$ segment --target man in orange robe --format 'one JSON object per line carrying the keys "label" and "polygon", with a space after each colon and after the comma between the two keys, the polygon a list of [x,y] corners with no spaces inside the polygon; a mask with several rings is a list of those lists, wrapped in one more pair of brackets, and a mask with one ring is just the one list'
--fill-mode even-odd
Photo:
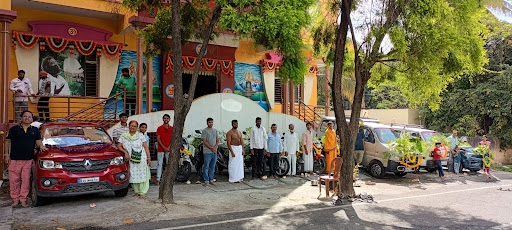
{"label": "man in orange robe", "polygon": [[323,147],[326,154],[326,172],[331,172],[331,165],[332,161],[336,156],[337,141],[336,140],[336,134],[333,128],[333,124],[334,123],[330,122],[328,124],[328,128],[325,133],[325,142]]}

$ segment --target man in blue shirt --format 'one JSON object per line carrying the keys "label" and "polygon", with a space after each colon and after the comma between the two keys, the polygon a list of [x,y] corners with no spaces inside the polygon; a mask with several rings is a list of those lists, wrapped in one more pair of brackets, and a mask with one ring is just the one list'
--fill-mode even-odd
{"label": "man in blue shirt", "polygon": [[272,178],[276,179],[277,177],[277,173],[276,173],[279,163],[279,158],[280,154],[283,150],[282,142],[281,141],[281,137],[277,131],[277,125],[272,123],[271,128],[271,132],[268,133],[267,146],[267,156],[270,156],[270,170],[269,177]]}

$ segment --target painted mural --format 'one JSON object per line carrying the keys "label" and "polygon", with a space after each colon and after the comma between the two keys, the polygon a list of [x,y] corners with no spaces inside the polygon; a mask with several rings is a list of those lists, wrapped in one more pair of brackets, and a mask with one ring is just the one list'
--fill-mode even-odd
{"label": "painted mural", "polygon": [[39,63],[40,70],[46,71],[49,75],[47,77],[51,79],[54,89],[53,88],[54,95],[63,96],[86,96],[85,91],[85,81],[84,77],[85,63],[85,56],[71,49],[67,49],[62,52],[54,52],[49,49],[40,52]]}
{"label": "painted mural", "polygon": [[[161,55],[158,55],[152,58],[153,79],[151,83],[150,83],[153,96],[152,99],[152,112],[161,110],[161,98],[162,94],[161,89]],[[136,51],[127,51],[123,50],[121,56],[122,60],[119,64],[115,82],[117,82],[121,74],[122,68],[128,68],[130,71],[130,76],[136,77]],[[146,79],[147,72],[146,59],[144,56],[143,59],[143,113],[146,113],[146,98],[148,86]],[[123,101],[119,101],[117,108],[117,114],[124,112],[123,107]],[[109,96],[115,95],[119,91],[114,82],[111,92]],[[111,102],[106,104],[112,104]],[[105,109],[111,109],[110,107]],[[110,106],[115,106],[115,104]]]}
{"label": "painted mural", "polygon": [[260,105],[264,109],[268,112],[269,110],[269,106],[267,102],[267,97],[263,87],[263,83],[261,71],[259,65],[253,64],[240,63],[236,62],[235,65],[235,78],[234,93],[248,98]]}

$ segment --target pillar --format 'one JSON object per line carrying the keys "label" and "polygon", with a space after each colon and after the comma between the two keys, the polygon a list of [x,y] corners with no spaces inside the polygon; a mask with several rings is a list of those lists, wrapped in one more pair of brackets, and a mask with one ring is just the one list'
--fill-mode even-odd
{"label": "pillar", "polygon": [[148,57],[146,67],[147,65],[146,80],[146,113],[148,113],[152,111],[152,104],[153,84],[153,73],[152,58],[150,57]]}
{"label": "pillar", "polygon": [[[136,48],[136,72],[137,70],[136,77],[137,84],[136,93],[136,109],[135,114],[142,114],[143,102],[143,52],[144,54],[143,45],[143,39],[141,35],[137,33]],[[144,17],[140,16],[131,16],[128,21],[135,29],[139,30],[144,28],[148,25],[154,22],[153,18]],[[152,88],[151,91],[152,94]]]}
{"label": "pillar", "polygon": [[294,85],[292,81],[289,81],[289,86],[288,84],[289,92],[289,106],[290,104],[289,111],[289,115],[294,116],[295,116],[294,113],[295,101],[294,103],[295,99]]}
{"label": "pillar", "polygon": [[0,83],[0,136],[0,179],[2,179],[4,167],[4,139],[9,128],[8,107],[9,79],[9,58],[10,54],[9,50],[11,38],[9,28],[10,23],[17,17],[16,11],[0,9],[0,63]]}

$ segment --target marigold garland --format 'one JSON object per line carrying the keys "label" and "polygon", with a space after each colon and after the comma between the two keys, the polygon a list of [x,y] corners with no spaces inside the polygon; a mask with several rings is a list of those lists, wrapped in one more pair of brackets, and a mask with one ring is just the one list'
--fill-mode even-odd
{"label": "marigold garland", "polygon": [[111,146],[111,143],[101,143],[103,144],[99,144],[91,146],[74,146],[64,147],[56,145],[46,145],[47,148],[54,149],[58,149],[65,152],[77,153],[88,152],[93,152],[101,150]]}
{"label": "marigold garland", "polygon": [[401,157],[401,159],[400,164],[406,166],[404,167],[412,168],[410,169],[416,168],[420,166],[423,160],[423,157],[419,157],[415,154],[413,159],[415,160],[409,162],[413,163],[417,160],[416,164],[412,165],[405,161],[406,156],[409,160],[410,159],[410,155],[409,153],[405,155]]}
{"label": "marigold garland", "polygon": [[485,168],[490,168],[492,160],[490,157],[484,157],[483,159],[482,157],[483,164]]}

